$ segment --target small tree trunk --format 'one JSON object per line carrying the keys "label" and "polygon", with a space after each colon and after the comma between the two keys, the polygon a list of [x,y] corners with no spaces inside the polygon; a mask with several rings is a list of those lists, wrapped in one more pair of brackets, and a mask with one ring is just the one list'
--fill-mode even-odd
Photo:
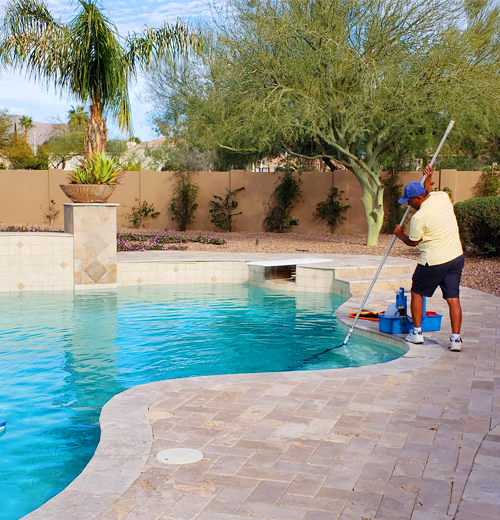
{"label": "small tree trunk", "polygon": [[384,214],[383,206],[381,202],[383,195],[384,188],[381,187],[374,190],[370,187],[366,189],[364,185],[361,200],[365,210],[367,225],[367,237],[366,246],[374,246],[378,244],[378,238],[383,224]]}
{"label": "small tree trunk", "polygon": [[87,125],[85,140],[85,152],[89,154],[97,152],[103,152],[106,150],[107,138],[107,130],[106,121],[103,117],[100,103],[94,103],[90,108],[90,118]]}
{"label": "small tree trunk", "polygon": [[367,224],[367,235],[366,246],[374,246],[378,244],[378,239],[383,223],[384,218],[383,199],[384,188],[382,185],[378,186],[368,175],[365,170],[359,169],[354,165],[351,165],[353,173],[359,182],[362,188],[362,192],[361,201],[364,207]]}

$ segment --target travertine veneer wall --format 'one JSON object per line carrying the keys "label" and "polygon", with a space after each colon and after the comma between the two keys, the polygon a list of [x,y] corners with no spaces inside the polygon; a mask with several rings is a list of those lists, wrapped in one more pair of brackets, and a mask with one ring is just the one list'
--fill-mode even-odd
{"label": "travertine veneer wall", "polygon": [[0,235],[0,291],[43,290],[73,290],[74,285],[73,256],[73,236],[61,233],[2,233]]}
{"label": "travertine veneer wall", "polygon": [[73,261],[74,265],[74,281],[75,289],[100,288],[116,285],[117,279],[116,211],[118,204],[109,204],[97,203],[93,204],[73,203],[65,203],[64,208],[64,218],[65,232],[74,235]]}
{"label": "travertine veneer wall", "polygon": [[177,262],[133,262],[121,261],[118,265],[118,285],[123,286],[157,284],[208,284],[247,283],[249,278],[249,266],[243,261],[228,262],[224,261],[215,262],[207,261]]}

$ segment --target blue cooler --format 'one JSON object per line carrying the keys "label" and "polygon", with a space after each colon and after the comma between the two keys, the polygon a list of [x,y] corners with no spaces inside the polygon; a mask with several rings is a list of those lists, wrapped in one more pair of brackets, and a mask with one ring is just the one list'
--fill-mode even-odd
{"label": "blue cooler", "polygon": [[[413,327],[413,323],[410,317],[407,316],[407,297],[404,288],[400,288],[396,293],[396,306],[400,316],[389,317],[391,316],[379,316],[379,331],[386,333],[393,334],[408,333]],[[423,315],[421,328],[423,332],[435,331],[439,331],[441,327],[441,323],[442,315],[431,313],[427,314],[426,307],[426,298],[423,296]]]}

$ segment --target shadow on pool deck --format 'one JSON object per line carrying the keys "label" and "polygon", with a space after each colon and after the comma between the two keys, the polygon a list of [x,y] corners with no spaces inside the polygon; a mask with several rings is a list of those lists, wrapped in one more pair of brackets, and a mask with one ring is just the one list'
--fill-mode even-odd
{"label": "shadow on pool deck", "polygon": [[[59,495],[25,518],[32,520],[81,519],[250,520],[269,519],[326,520],[396,519],[427,520],[483,520],[500,518],[500,490],[497,484],[500,462],[500,398],[500,379],[495,364],[500,345],[500,298],[468,289],[462,289],[464,351],[456,354],[447,350],[449,323],[444,300],[436,296],[429,300],[428,309],[444,312],[442,332],[428,333],[426,345],[412,347],[404,357],[383,365],[333,370],[220,376],[158,382],[133,388],[113,398],[104,408],[101,418],[102,438],[95,455],[83,473]],[[190,447],[205,453],[202,462],[181,466],[168,466],[156,461],[155,453],[171,447]],[[373,310],[386,308],[394,293],[377,293],[368,306]],[[347,313],[356,302],[350,301],[339,313]]]}

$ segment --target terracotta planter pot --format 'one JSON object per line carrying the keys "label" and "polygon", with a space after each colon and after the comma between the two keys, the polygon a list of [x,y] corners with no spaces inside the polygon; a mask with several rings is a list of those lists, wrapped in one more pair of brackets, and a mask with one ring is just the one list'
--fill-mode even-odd
{"label": "terracotta planter pot", "polygon": [[106,202],[116,188],[116,185],[99,185],[70,184],[66,185],[60,185],[60,187],[66,196],[74,203],[101,203]]}

